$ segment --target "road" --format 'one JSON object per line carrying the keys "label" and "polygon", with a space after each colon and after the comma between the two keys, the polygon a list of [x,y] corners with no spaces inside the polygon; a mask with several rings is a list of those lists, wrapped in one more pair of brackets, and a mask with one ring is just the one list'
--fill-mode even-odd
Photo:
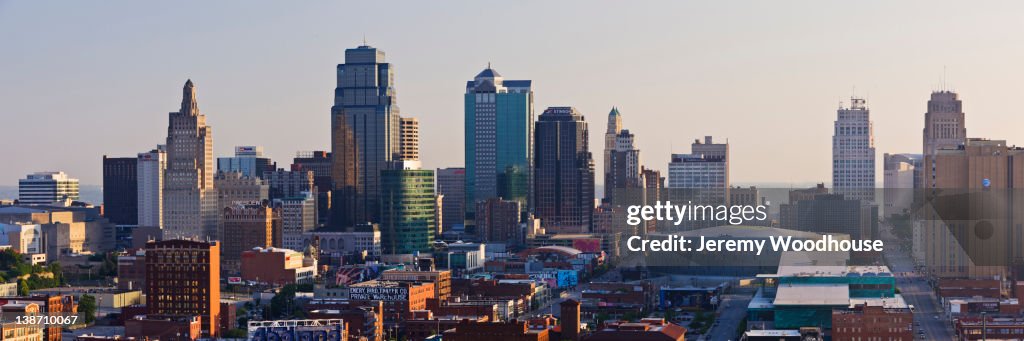
{"label": "road", "polygon": [[907,303],[915,307],[915,315],[914,334],[917,339],[921,337],[920,331],[924,331],[924,340],[954,340],[953,332],[947,319],[943,318],[944,314],[934,292],[929,285],[925,276],[921,273],[916,271],[908,251],[901,251],[896,245],[903,245],[894,239],[890,238],[884,241],[887,245],[885,253],[886,259],[897,280],[897,285]]}
{"label": "road", "polygon": [[750,294],[727,294],[722,296],[723,301],[719,309],[720,315],[716,320],[718,324],[712,327],[705,336],[705,340],[720,340],[725,341],[738,339],[736,332],[741,321],[745,318],[747,311],[747,307],[752,297]]}

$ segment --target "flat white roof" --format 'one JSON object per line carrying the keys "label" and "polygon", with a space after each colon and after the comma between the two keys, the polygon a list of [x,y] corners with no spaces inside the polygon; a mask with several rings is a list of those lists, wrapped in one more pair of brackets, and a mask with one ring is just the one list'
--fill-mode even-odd
{"label": "flat white roof", "polygon": [[773,304],[777,306],[782,305],[835,305],[846,306],[850,304],[849,291],[849,286],[845,284],[803,284],[791,285],[790,284],[778,286],[776,297]]}

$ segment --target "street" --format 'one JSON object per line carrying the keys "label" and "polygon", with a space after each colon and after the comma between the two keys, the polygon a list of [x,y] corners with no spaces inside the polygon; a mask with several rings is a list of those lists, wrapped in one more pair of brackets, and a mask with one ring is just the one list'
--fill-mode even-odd
{"label": "street", "polygon": [[704,339],[709,340],[738,340],[737,329],[741,321],[746,317],[747,311],[747,307],[752,297],[751,294],[724,294],[722,299],[722,303],[718,310],[721,314],[716,320],[716,324],[709,330]]}
{"label": "street", "polygon": [[903,251],[897,246],[902,244],[894,238],[887,238],[885,255],[891,269],[897,280],[897,286],[907,303],[915,307],[914,320],[914,336],[920,339],[923,331],[924,340],[953,340],[954,338],[952,330],[944,316],[941,306],[925,277],[920,273],[915,271],[914,264],[909,255],[909,251]]}

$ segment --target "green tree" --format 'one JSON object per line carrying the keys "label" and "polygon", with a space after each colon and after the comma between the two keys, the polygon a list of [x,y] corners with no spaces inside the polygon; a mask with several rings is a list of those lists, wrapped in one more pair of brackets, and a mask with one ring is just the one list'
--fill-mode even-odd
{"label": "green tree", "polygon": [[78,309],[79,314],[83,319],[86,324],[92,324],[95,320],[97,308],[97,303],[95,297],[87,294],[83,294],[80,299]]}
{"label": "green tree", "polygon": [[26,280],[22,279],[20,279],[19,278],[17,287],[19,296],[28,296],[30,293],[30,289],[28,284]]}
{"label": "green tree", "polygon": [[223,334],[224,339],[225,338],[247,338],[247,331],[240,329],[231,329],[227,331]]}

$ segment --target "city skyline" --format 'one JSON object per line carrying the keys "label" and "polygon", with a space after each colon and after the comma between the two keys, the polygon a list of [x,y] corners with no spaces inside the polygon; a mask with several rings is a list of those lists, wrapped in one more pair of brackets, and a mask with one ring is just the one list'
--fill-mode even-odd
{"label": "city skyline", "polygon": [[[1011,145],[1024,143],[1012,128],[1024,120],[1013,115],[1015,80],[1024,70],[1014,63],[1024,51],[996,39],[1021,27],[1013,20],[997,20],[1014,12],[957,8],[965,24],[954,27],[922,19],[943,11],[943,6],[872,3],[842,10],[809,4],[803,15],[756,4],[735,8],[724,5],[669,4],[665,13],[618,5],[575,8],[568,3],[549,6],[513,5],[485,20],[470,14],[488,7],[474,4],[456,12],[419,4],[396,9],[396,22],[413,19],[394,27],[380,27],[358,17],[338,29],[318,20],[330,15],[348,19],[347,11],[310,5],[290,8],[297,16],[276,13],[274,6],[246,9],[252,24],[213,22],[238,6],[217,3],[183,22],[194,27],[180,30],[181,22],[154,19],[179,15],[183,8],[121,6],[118,10],[149,15],[120,17],[101,6],[79,8],[88,20],[53,12],[54,21],[30,22],[35,4],[7,3],[0,5],[0,26],[20,34],[0,37],[0,41],[22,53],[0,57],[10,81],[0,84],[0,99],[9,104],[0,133],[14,141],[38,141],[3,153],[0,185],[13,186],[28,173],[63,170],[86,185],[100,184],[102,155],[127,157],[152,149],[165,133],[165,111],[178,101],[173,95],[184,79],[193,78],[203,89],[204,112],[219,133],[213,156],[229,156],[236,145],[263,145],[272,159],[286,164],[298,150],[330,150],[329,115],[335,65],[344,62],[343,51],[358,45],[365,34],[369,44],[386,52],[396,71],[396,85],[405,112],[420,119],[423,169],[464,166],[462,154],[445,148],[462,140],[462,104],[463,84],[490,61],[503,73],[535,81],[536,109],[561,104],[578,107],[590,124],[601,124],[610,108],[618,106],[637,138],[647,167],[665,171],[672,152],[684,152],[688,142],[709,134],[731,141],[733,183],[829,181],[829,140],[836,102],[854,95],[866,97],[873,107],[878,154],[919,152],[923,118],[930,92],[942,88],[944,65],[950,86],[961,95],[970,124],[968,136],[1007,140]],[[544,19],[562,18],[573,10],[586,11],[595,22],[540,20],[524,34],[502,27],[488,41],[469,36],[476,46],[456,50],[461,26],[528,16]],[[823,17],[855,18],[866,13],[862,25],[848,27]],[[194,43],[202,52],[186,59],[172,52]],[[790,128],[797,121],[800,134],[775,135],[768,131]],[[432,13],[454,22],[424,27]],[[67,138],[33,139],[43,125],[52,134]],[[628,22],[653,18],[649,27],[631,27]],[[768,162],[798,165],[791,168],[757,167]],[[716,27],[714,19],[729,18],[734,27]],[[76,27],[95,24],[90,20],[103,20],[103,24],[78,32]],[[120,128],[114,135],[101,126],[113,122]],[[904,33],[887,31],[893,25],[911,27]],[[794,25],[768,25],[777,21],[794,20]],[[603,27],[614,18],[625,24]],[[571,40],[574,31],[591,33]],[[237,36],[222,47],[213,43]],[[671,20],[673,11],[688,22]],[[940,53],[920,53],[938,46]],[[300,17],[311,23],[290,24]],[[600,142],[600,130],[589,137]],[[261,19],[279,25],[259,25]],[[289,27],[276,34],[273,27]],[[765,10],[777,16],[759,16]]]}

